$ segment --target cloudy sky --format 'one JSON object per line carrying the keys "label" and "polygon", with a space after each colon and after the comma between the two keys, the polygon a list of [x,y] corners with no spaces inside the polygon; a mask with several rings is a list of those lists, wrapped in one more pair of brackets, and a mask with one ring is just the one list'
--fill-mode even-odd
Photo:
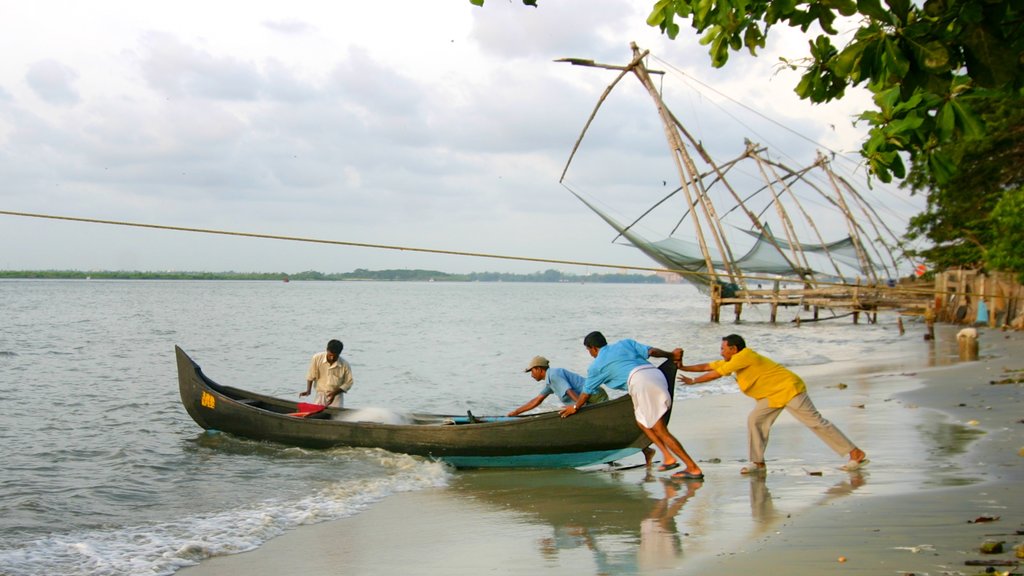
{"label": "cloudy sky", "polygon": [[[465,0],[364,2],[289,1],[137,2],[124,0],[0,2],[0,210],[6,211],[437,250],[619,265],[654,266],[638,251],[612,242],[615,234],[558,182],[578,135],[615,72],[553,62],[566,56],[622,65],[630,60],[630,41],[652,52],[648,66],[669,72],[657,81],[674,113],[719,161],[729,160],[743,152],[745,137],[771,147],[781,160],[797,166],[812,162],[818,149],[851,153],[835,162],[850,178],[864,180],[855,155],[863,131],[851,121],[867,100],[859,94],[835,105],[811,107],[791,95],[797,76],[778,68],[779,56],[801,57],[807,40],[779,33],[761,58],[736,56],[724,70],[711,70],[706,51],[687,28],[672,42],[644,24],[651,3],[616,0],[558,0],[533,9],[509,0],[490,0],[480,9]],[[452,272],[491,271],[531,272],[553,267],[580,273],[585,269],[543,263],[121,227],[0,215],[0,269],[279,271],[426,268]],[[628,222],[679,183],[650,96],[629,76],[602,107],[566,177],[567,185]],[[921,204],[893,188],[878,187],[866,193],[899,229]],[[654,225],[650,235],[668,235]]]}

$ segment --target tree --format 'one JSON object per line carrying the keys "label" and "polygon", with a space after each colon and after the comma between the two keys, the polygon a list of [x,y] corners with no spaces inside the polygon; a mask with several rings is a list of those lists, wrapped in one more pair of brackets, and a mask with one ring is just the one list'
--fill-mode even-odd
{"label": "tree", "polygon": [[1024,267],[1005,267],[1014,260],[1008,252],[1013,247],[1024,246],[1024,233],[1016,226],[1010,211],[1015,202],[1011,194],[1024,187],[1024,112],[1016,99],[979,98],[975,103],[975,111],[988,127],[988,137],[974,141],[955,141],[943,145],[940,150],[955,161],[962,168],[945,181],[939,180],[923,158],[916,159],[904,184],[917,192],[926,191],[928,200],[926,211],[911,219],[907,235],[909,239],[927,238],[933,246],[918,253],[938,268],[986,266],[1011,271],[1022,271]]}
{"label": "tree", "polygon": [[1024,187],[1004,193],[993,212],[992,217],[995,239],[988,251],[987,260],[992,268],[1017,273],[1019,282],[1024,283],[1024,251],[1021,246],[1024,242]]}
{"label": "tree", "polygon": [[[981,139],[985,132],[985,124],[973,111],[972,98],[993,94],[1021,100],[1024,83],[1024,19],[1024,0],[884,0],[828,0],[657,0],[646,22],[675,39],[680,31],[679,20],[688,20],[708,47],[713,67],[723,67],[731,52],[746,48],[752,54],[765,47],[771,27],[784,24],[808,33],[816,26],[806,59],[786,63],[805,70],[795,90],[802,97],[818,104],[842,97],[849,86],[864,85],[873,95],[876,108],[859,116],[871,126],[861,151],[874,175],[885,182],[906,176],[903,154],[913,162],[926,162],[939,181],[947,181],[958,168],[956,159],[941,149],[950,142]],[[858,27],[850,40],[840,49],[832,41],[841,36],[835,24],[844,18]],[[523,0],[523,4],[536,7],[536,0]],[[475,5],[482,6],[485,0],[469,0]]]}

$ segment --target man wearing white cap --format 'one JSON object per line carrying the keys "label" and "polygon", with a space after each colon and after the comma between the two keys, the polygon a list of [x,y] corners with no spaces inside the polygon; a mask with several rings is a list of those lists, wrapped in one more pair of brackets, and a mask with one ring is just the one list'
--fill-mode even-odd
{"label": "man wearing white cap", "polygon": [[[535,356],[524,371],[530,374],[533,379],[544,384],[537,396],[525,404],[507,414],[510,416],[515,416],[533,409],[540,405],[549,395],[553,394],[565,405],[574,404],[582,392],[585,377],[563,368],[551,368],[549,360],[542,356]],[[596,393],[590,396],[587,403],[592,404],[608,400],[607,392],[600,388]]]}

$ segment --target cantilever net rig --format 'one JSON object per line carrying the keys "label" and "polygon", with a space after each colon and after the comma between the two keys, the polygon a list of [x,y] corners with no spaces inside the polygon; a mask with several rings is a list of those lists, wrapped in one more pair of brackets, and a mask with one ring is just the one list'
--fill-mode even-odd
{"label": "cantilever net rig", "polygon": [[[834,172],[829,157],[821,152],[806,166],[795,168],[771,157],[766,147],[746,139],[744,152],[732,160],[717,163],[667,106],[650,76],[665,73],[648,69],[643,60],[649,55],[634,44],[632,61],[621,66],[576,59],[559,60],[572,64],[620,71],[617,77],[604,91],[573,148],[561,177],[561,183],[623,238],[658,263],[678,273],[704,291],[716,284],[745,290],[749,281],[771,278],[790,280],[812,288],[824,283],[880,285],[899,276],[900,263],[904,262],[899,235],[890,228],[870,201],[848,180]],[[654,204],[630,222],[618,220],[566,184],[566,176],[603,103],[626,76],[635,76],[652,99],[661,121],[679,185],[666,187]],[[662,219],[656,240],[640,232],[641,225],[668,211],[672,217]]]}

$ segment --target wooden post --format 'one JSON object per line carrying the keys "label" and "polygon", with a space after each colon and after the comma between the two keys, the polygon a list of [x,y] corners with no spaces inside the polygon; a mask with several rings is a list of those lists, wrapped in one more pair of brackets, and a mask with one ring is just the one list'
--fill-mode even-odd
{"label": "wooden post", "polygon": [[716,282],[713,282],[711,288],[711,322],[715,323],[719,323],[720,319],[721,298],[722,292],[722,288],[720,284]]}
{"label": "wooden post", "polygon": [[773,287],[772,301],[771,306],[770,321],[772,324],[776,323],[779,293],[779,281],[777,278],[774,282]]}

